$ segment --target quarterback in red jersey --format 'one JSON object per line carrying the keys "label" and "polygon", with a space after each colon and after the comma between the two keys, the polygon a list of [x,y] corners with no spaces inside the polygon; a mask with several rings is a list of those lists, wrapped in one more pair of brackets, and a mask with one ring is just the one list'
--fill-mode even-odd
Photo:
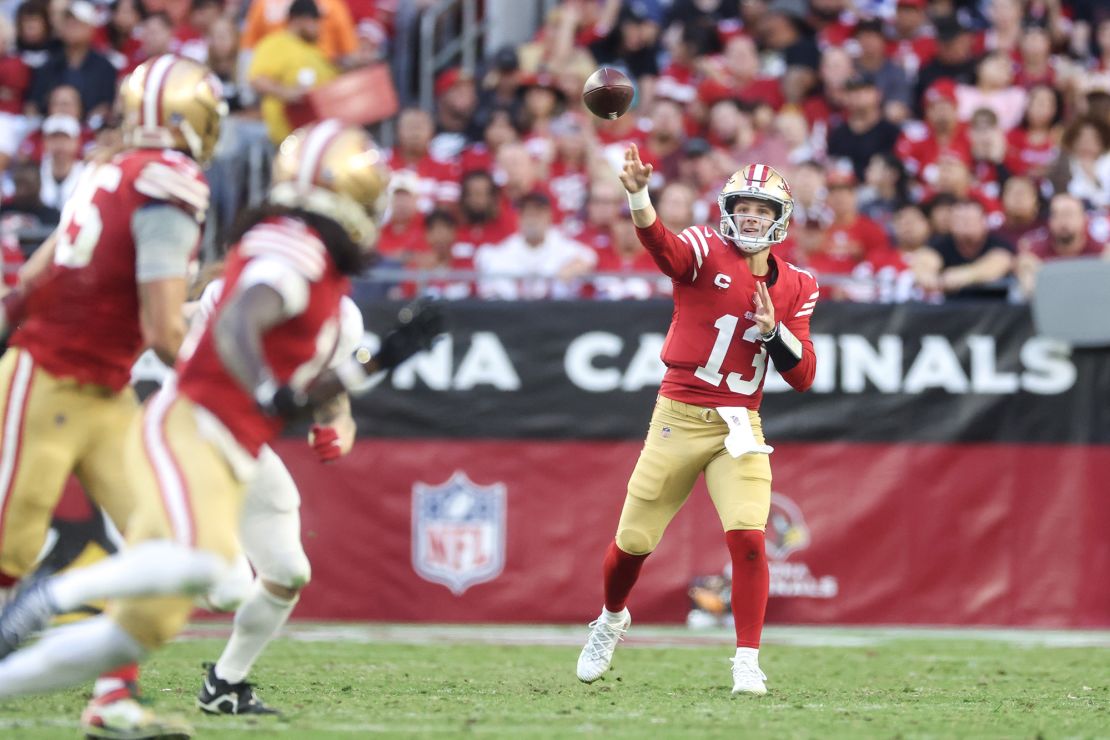
{"label": "quarterback in red jersey", "polygon": [[676,236],[660,222],[646,192],[653,168],[642,163],[635,144],[627,149],[621,180],[627,191],[638,236],[662,272],[674,280],[674,314],[661,356],[667,368],[641,455],[632,474],[617,531],[604,560],[604,609],[592,627],[577,664],[578,679],[593,683],[609,669],[615,647],[632,622],[626,603],[642,566],[702,473],[724,529],[733,569],[732,604],[738,647],[733,662],[733,693],[766,694],[765,679],[757,660],[769,584],[764,538],[771,498],[770,446],[765,444],[758,412],[768,359],[795,390],[804,391],[811,386],[817,364],[808,328],[820,289],[812,275],[772,255],[770,247],[785,240],[794,202],[788,184],[777,171],[764,164],[749,164],[733,174],[719,195],[720,231],[692,226]]}
{"label": "quarterback in red jersey", "polygon": [[41,641],[0,661],[0,697],[54,690],[83,681],[102,670],[141,659],[175,635],[185,623],[194,606],[193,596],[220,583],[239,554],[239,527],[245,492],[258,473],[258,454],[279,432],[285,419],[306,416],[308,385],[325,377],[340,382],[315,402],[330,401],[341,390],[360,390],[370,370],[389,369],[426,346],[437,325],[412,321],[384,339],[378,355],[365,361],[350,357],[337,372],[323,373],[338,346],[340,306],[350,275],[360,271],[376,232],[375,217],[386,180],[384,158],[363,130],[330,120],[294,132],[279,149],[267,205],[242,230],[226,261],[225,286],[205,329],[188,356],[177,364],[178,377],[145,403],[141,418],[130,427],[121,458],[128,484],[137,495],[126,534],[129,546],[114,556],[84,568],[39,581],[19,594],[0,615],[0,654],[6,654],[56,614],[98,599],[112,599],[105,615],[46,634]]}

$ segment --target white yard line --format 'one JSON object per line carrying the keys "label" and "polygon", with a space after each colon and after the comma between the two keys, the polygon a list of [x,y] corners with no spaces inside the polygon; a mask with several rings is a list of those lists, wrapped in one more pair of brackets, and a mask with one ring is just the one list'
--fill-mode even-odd
{"label": "white yard line", "polygon": [[[433,645],[438,644],[474,644],[536,646],[580,646],[585,634],[585,626],[543,625],[457,625],[366,623],[326,623],[302,622],[288,626],[283,634],[286,638],[306,642],[337,642]],[[771,644],[816,647],[866,647],[907,640],[959,640],[999,642],[1022,647],[1083,648],[1110,648],[1110,631],[1082,630],[1035,630],[1003,628],[868,627],[770,626],[764,632],[764,643]],[[728,645],[733,638],[733,630],[718,628],[698,630],[668,626],[638,625],[629,632],[627,646],[666,648]],[[190,626],[184,639],[221,638],[230,634],[227,622],[200,622]]]}

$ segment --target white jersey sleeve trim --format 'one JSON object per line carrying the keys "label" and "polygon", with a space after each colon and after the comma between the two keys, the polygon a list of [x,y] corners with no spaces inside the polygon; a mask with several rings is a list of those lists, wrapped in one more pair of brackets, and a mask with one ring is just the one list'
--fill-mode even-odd
{"label": "white jersey sleeve trim", "polygon": [[203,214],[208,210],[210,196],[207,184],[172,166],[159,162],[151,162],[144,167],[135,181],[135,189],[140,193],[157,200],[177,200],[193,208],[196,213]]}

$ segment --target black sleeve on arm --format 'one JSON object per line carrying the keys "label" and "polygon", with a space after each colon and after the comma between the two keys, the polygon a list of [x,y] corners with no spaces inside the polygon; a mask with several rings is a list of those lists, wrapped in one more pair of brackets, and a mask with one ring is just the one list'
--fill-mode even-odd
{"label": "black sleeve on arm", "polygon": [[763,339],[763,343],[777,370],[781,373],[789,371],[798,365],[802,361],[803,351],[801,343],[785,325],[780,322],[772,331],[772,336]]}

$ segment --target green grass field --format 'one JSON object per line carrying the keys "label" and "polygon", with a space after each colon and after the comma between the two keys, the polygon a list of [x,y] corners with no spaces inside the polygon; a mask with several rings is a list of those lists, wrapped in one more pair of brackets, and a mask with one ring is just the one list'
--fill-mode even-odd
{"label": "green grass field", "polygon": [[[299,738],[490,735],[504,737],[934,737],[1110,737],[1110,633],[959,633],[934,631],[769,629],[761,660],[772,693],[764,698],[731,698],[728,656],[731,652],[727,633],[634,627],[606,679],[587,687],[573,677],[578,642],[585,629],[351,626],[300,627],[274,645],[255,670],[260,696],[285,711],[284,717],[256,720],[205,717],[192,709],[201,676],[200,661],[215,659],[223,643],[208,636],[221,627],[200,628],[191,639],[172,645],[146,665],[143,688],[157,710],[185,714],[193,721],[198,737],[223,738],[263,737]],[[0,738],[74,738],[85,692],[77,691],[0,703]]]}

